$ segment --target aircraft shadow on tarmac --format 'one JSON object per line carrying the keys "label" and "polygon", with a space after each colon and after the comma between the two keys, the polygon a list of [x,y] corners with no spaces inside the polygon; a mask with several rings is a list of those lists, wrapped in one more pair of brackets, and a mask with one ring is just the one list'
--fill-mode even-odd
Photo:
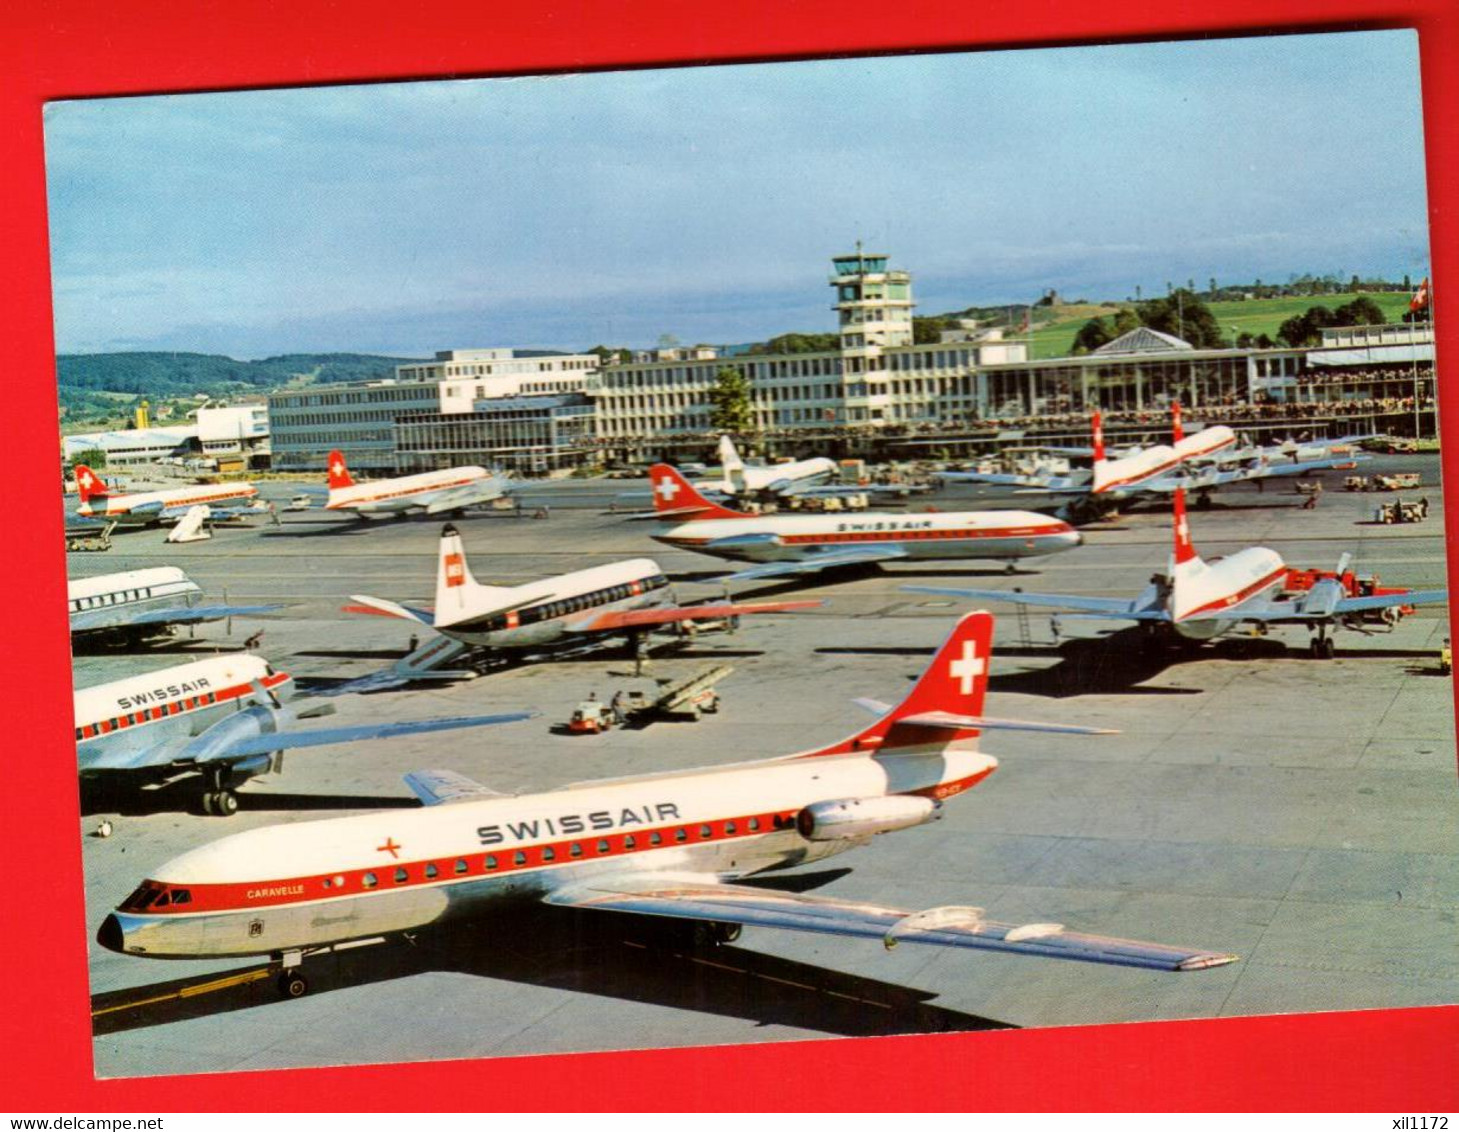
{"label": "aircraft shadow on tarmac", "polygon": [[[1137,626],[1094,638],[1075,638],[1056,644],[1020,646],[999,644],[995,651],[998,658],[1055,659],[1055,663],[1040,669],[991,674],[988,683],[990,691],[1063,698],[1091,694],[1158,695],[1199,695],[1199,688],[1145,686],[1147,682],[1178,665],[1213,660],[1243,661],[1285,659],[1304,664],[1330,663],[1310,659],[1305,650],[1271,638],[1231,637],[1204,646],[1150,646]],[[1339,647],[1336,659],[1433,659],[1434,650]],[[824,647],[815,651],[831,655],[931,655],[933,648],[867,647]]]}
{"label": "aircraft shadow on tarmac", "polygon": [[[910,568],[900,563],[890,570],[878,563],[831,567],[763,585],[735,589],[734,594],[738,599],[757,600],[878,577],[890,579],[915,578],[938,578],[959,581],[968,579],[1037,576],[1042,572],[1035,569],[1017,569],[1010,571],[1003,567],[956,569],[941,568],[927,569]],[[671,574],[669,579],[676,584],[709,584],[725,580],[718,571],[697,571]]]}
{"label": "aircraft shadow on tarmac", "polygon": [[[412,940],[315,956],[305,967],[313,996],[433,972],[454,972],[521,984],[576,992],[835,1035],[874,1036],[1014,1028],[1010,1024],[936,1006],[932,992],[848,974],[731,945],[714,947],[692,945],[688,924],[623,914],[534,907],[414,935]],[[100,1036],[260,1007],[288,1008],[278,994],[271,969],[256,964],[226,974],[165,981],[92,996],[93,1035]],[[612,1033],[582,1033],[585,1049],[612,1043]],[[199,986],[236,980],[236,984],[197,994]]]}
{"label": "aircraft shadow on tarmac", "polygon": [[[129,775],[97,774],[80,779],[81,815],[85,817],[113,814],[136,816],[178,812],[203,813],[200,800],[201,780],[193,775],[152,787],[141,786]],[[365,795],[321,795],[252,791],[245,788],[237,794],[240,812],[282,812],[418,808],[421,804],[415,797]]]}

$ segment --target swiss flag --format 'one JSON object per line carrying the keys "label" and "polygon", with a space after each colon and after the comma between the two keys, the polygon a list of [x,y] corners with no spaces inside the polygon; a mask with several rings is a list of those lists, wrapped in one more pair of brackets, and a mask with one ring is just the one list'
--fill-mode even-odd
{"label": "swiss flag", "polygon": [[1428,277],[1425,277],[1418,290],[1411,299],[1410,306],[1410,311],[1415,312],[1427,308],[1430,303],[1430,283]]}

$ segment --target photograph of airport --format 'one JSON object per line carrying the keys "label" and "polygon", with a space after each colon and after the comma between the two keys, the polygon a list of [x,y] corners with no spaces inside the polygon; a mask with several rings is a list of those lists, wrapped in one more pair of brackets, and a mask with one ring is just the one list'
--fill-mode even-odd
{"label": "photograph of airport", "polygon": [[1390,31],[57,101],[45,116],[80,811],[96,1074],[115,1077],[1416,1006],[1459,1001],[1455,739],[1418,39]]}

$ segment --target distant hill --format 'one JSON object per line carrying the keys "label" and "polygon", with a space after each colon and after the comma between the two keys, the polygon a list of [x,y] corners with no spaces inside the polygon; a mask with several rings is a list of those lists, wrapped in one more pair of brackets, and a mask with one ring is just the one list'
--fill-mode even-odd
{"label": "distant hill", "polygon": [[266,390],[293,384],[361,380],[393,376],[395,366],[420,359],[342,353],[285,355],[252,361],[240,361],[221,355],[175,352],[139,352],[58,356],[58,379],[61,389],[103,391],[162,398],[203,392],[213,396],[249,390]]}

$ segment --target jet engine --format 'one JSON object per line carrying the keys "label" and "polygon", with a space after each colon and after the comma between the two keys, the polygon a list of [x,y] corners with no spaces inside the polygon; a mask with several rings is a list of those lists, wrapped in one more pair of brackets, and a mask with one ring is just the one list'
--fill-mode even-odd
{"label": "jet engine", "polygon": [[801,836],[812,841],[823,841],[859,838],[911,827],[940,818],[941,802],[918,796],[894,795],[817,802],[803,808],[796,816],[796,827]]}

